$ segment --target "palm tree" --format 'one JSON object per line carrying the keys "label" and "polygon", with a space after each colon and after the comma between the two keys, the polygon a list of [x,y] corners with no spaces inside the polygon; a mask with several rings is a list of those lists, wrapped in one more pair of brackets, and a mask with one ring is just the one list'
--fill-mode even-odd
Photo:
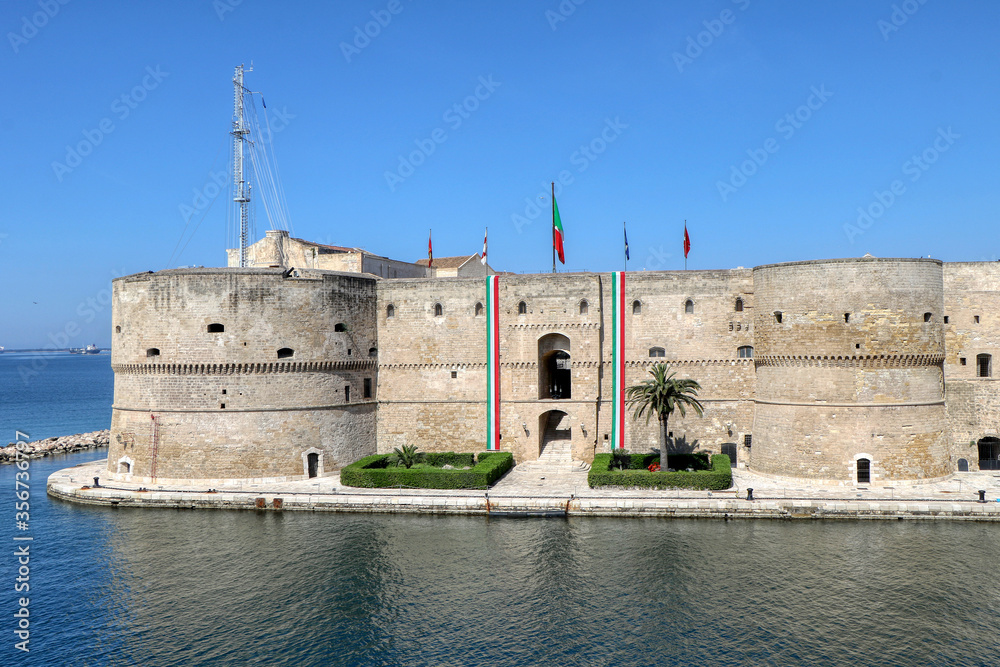
{"label": "palm tree", "polygon": [[659,363],[649,371],[654,378],[626,388],[627,403],[633,408],[633,416],[636,420],[645,414],[647,425],[651,416],[655,414],[662,425],[662,438],[660,450],[662,470],[667,468],[668,419],[675,409],[684,417],[686,413],[686,408],[691,408],[699,417],[703,415],[703,406],[697,398],[697,394],[701,387],[697,381],[689,379],[677,379],[674,372],[668,373],[667,364]]}

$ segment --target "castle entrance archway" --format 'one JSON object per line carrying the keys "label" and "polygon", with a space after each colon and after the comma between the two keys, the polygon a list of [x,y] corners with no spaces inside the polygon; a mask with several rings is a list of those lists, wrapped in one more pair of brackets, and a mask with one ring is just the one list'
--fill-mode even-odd
{"label": "castle entrance archway", "polygon": [[571,419],[567,413],[559,410],[551,410],[539,415],[539,455],[549,458],[568,461],[572,460],[571,443],[572,438]]}
{"label": "castle entrance archway", "polygon": [[571,399],[571,388],[570,339],[563,334],[546,334],[538,340],[539,398],[544,399]]}
{"label": "castle entrance archway", "polygon": [[979,458],[979,466],[980,470],[1000,470],[1000,438],[988,436],[978,440]]}

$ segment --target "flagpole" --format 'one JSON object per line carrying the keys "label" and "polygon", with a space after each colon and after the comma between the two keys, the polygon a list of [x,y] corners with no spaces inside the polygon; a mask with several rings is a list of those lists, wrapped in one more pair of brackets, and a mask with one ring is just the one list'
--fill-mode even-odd
{"label": "flagpole", "polygon": [[554,181],[551,185],[552,211],[552,273],[556,274],[556,255],[555,236],[556,232],[555,225],[555,210],[554,187]]}

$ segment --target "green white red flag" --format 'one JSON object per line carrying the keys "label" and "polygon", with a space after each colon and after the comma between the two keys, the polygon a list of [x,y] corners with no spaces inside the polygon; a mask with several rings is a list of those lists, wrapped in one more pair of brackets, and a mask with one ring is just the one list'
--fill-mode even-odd
{"label": "green white red flag", "polygon": [[564,232],[555,196],[553,195],[552,199],[553,205],[553,242],[558,258],[561,263],[565,264],[564,253]]}
{"label": "green white red flag", "polygon": [[625,397],[625,363],[624,344],[625,322],[625,272],[612,272],[612,372],[613,376],[612,391],[612,428],[610,445],[612,450],[620,450],[625,448],[625,416],[626,412]]}
{"label": "green white red flag", "polygon": [[486,282],[487,363],[487,407],[486,411],[487,421],[486,445],[487,451],[496,451],[500,449],[500,406],[499,303],[498,276],[488,276]]}

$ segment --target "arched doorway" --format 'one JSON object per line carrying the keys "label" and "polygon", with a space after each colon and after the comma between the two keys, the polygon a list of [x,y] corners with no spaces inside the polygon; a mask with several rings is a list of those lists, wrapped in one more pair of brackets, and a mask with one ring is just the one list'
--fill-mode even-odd
{"label": "arched doorway", "polygon": [[1000,438],[988,436],[978,440],[979,458],[979,466],[980,470],[1000,470]]}
{"label": "arched doorway", "polygon": [[307,470],[308,478],[315,478],[318,474],[319,457],[318,453],[309,453],[307,456]]}
{"label": "arched doorway", "polygon": [[551,410],[540,415],[538,427],[539,439],[539,452],[541,458],[568,462],[572,460],[572,424],[570,416],[565,412],[558,410]]}
{"label": "arched doorway", "polygon": [[961,458],[957,460],[958,472],[969,472],[969,467],[968,462],[965,458]]}
{"label": "arched doorway", "polygon": [[544,399],[569,399],[572,395],[571,385],[570,344],[569,338],[561,334],[547,334],[538,340],[539,398]]}

